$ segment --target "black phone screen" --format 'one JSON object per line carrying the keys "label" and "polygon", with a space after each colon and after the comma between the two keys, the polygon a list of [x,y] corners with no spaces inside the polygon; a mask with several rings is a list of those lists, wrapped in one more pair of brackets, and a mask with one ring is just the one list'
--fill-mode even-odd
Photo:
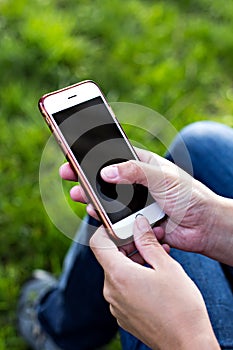
{"label": "black phone screen", "polygon": [[136,184],[122,184],[118,185],[106,183],[100,176],[100,172],[102,168],[108,165],[123,162],[128,160],[135,159],[121,132],[104,103],[100,96],[88,101],[53,114],[54,119],[58,125],[68,144],[99,199],[108,216],[113,224],[126,217],[142,209],[146,206],[154,202],[146,187]]}

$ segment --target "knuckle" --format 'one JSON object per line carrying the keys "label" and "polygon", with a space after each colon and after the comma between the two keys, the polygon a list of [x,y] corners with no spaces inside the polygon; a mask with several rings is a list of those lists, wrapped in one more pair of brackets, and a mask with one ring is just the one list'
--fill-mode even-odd
{"label": "knuckle", "polygon": [[111,303],[110,302],[109,308],[112,315],[116,318],[117,318],[117,313],[115,309]]}
{"label": "knuckle", "polygon": [[147,181],[146,180],[146,175],[142,168],[141,164],[136,160],[130,160],[127,165],[127,174],[128,174],[130,179],[133,179],[134,182],[146,185]]}
{"label": "knuckle", "polygon": [[103,289],[103,295],[106,301],[110,303],[111,304],[113,300],[112,299],[111,293],[109,289],[109,288],[105,282]]}
{"label": "knuckle", "polygon": [[142,238],[143,239],[142,244],[143,245],[146,247],[152,247],[159,248],[157,247],[161,248],[161,245],[160,244],[151,232],[151,231],[148,230],[147,232],[144,232],[144,234]]}
{"label": "knuckle", "polygon": [[121,296],[122,292],[122,290],[125,290],[124,286],[126,278],[125,279],[124,274],[121,273],[120,269],[113,266],[111,269],[111,273],[106,275],[105,274],[105,279],[104,283],[103,292],[104,297],[109,303],[114,305],[115,304],[117,299]]}
{"label": "knuckle", "polygon": [[115,287],[116,288],[120,290],[121,289],[121,285],[123,284],[125,279],[124,276],[124,275],[118,267],[119,266],[113,266],[111,270],[111,277],[110,275],[111,282]]}
{"label": "knuckle", "polygon": [[143,243],[144,247],[148,249],[146,250],[151,249],[161,249],[161,245],[160,244],[156,239],[152,237],[148,237]]}

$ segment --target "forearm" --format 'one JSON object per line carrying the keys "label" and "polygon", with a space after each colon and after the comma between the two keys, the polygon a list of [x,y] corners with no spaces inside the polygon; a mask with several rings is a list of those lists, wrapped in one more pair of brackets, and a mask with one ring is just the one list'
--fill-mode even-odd
{"label": "forearm", "polygon": [[233,266],[233,199],[230,199],[219,196],[217,196],[217,204],[213,212],[213,216],[212,225],[209,229],[210,230],[209,239],[205,254],[223,263]]}

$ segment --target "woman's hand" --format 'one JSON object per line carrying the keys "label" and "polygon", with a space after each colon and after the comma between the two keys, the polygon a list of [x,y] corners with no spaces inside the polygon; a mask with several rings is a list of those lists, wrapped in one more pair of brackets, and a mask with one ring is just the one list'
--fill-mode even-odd
{"label": "woman's hand", "polygon": [[219,349],[218,345],[212,330],[203,299],[197,288],[178,263],[167,254],[158,242],[146,218],[141,216],[135,220],[134,233],[135,245],[143,259],[149,264],[151,268],[144,267],[130,260],[127,256],[123,255],[109,238],[102,226],[97,230],[91,240],[91,247],[97,259],[102,266],[105,272],[104,295],[106,299],[110,304],[110,310],[117,320],[120,326],[130,332],[153,349],[189,349]]}
{"label": "woman's hand", "polygon": [[[108,182],[117,184],[124,183],[137,183],[142,184],[148,187],[150,192],[154,198],[167,215],[168,219],[161,226],[164,230],[164,242],[171,246],[184,250],[198,252],[228,264],[233,264],[233,257],[232,253],[233,247],[233,200],[228,199],[218,196],[202,184],[178,167],[169,161],[153,153],[138,149],[136,150],[141,161],[130,161],[110,166],[102,169],[101,175],[104,180]],[[84,192],[80,186],[75,186],[71,191],[71,198],[85,203],[86,199]],[[71,168],[67,164],[62,166],[60,172],[62,177],[66,179],[72,180],[76,179]],[[96,217],[96,213],[91,205],[86,208],[89,214]]]}
{"label": "woman's hand", "polygon": [[153,153],[141,150],[136,150],[141,161],[131,161],[106,167],[102,170],[101,175],[104,180],[111,183],[136,183],[144,185],[148,187],[151,194],[168,216],[167,221],[162,224],[165,234],[163,240],[171,246],[179,249],[201,253],[224,263],[233,264],[233,257],[232,253],[233,247],[233,200],[224,198],[217,195],[201,183],[193,178],[184,171],[169,161]]}

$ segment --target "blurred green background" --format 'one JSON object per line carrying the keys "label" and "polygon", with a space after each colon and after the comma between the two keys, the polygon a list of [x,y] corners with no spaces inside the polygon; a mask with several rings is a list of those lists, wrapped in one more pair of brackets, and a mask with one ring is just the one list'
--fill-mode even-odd
{"label": "blurred green background", "polygon": [[[48,269],[57,275],[60,271],[64,255],[71,241],[58,231],[51,222],[44,209],[41,201],[38,180],[40,158],[49,133],[37,109],[37,100],[45,93],[85,79],[92,79],[100,85],[110,101],[126,101],[144,105],[154,109],[166,117],[179,130],[185,125],[198,120],[209,119],[222,122],[233,127],[233,37],[233,2],[229,0],[169,0],[163,1],[141,0],[69,0],[0,0],[0,133],[1,151],[0,172],[1,200],[0,221],[1,228],[0,241],[0,349],[23,350],[28,348],[17,334],[15,322],[16,303],[21,284],[27,279],[34,268]],[[118,341],[108,345],[107,349],[119,349]],[[153,139],[150,147],[154,149]]]}

